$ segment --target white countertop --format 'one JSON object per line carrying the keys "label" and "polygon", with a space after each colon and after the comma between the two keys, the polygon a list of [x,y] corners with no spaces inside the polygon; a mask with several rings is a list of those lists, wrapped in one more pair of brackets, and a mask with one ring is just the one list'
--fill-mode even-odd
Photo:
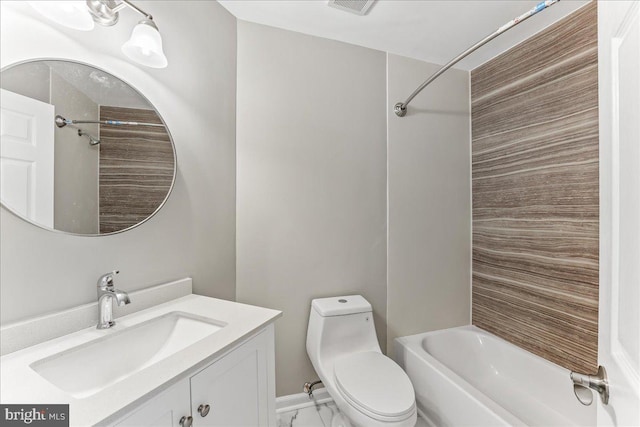
{"label": "white countertop", "polygon": [[[281,316],[279,311],[196,295],[189,295],[118,319],[114,327],[107,330],[97,330],[95,326],[0,357],[0,397],[3,404],[70,404],[70,426],[88,426],[96,424],[117,412],[130,409],[140,403],[159,387],[171,384],[184,377],[192,374],[210,363],[238,344]],[[173,311],[185,312],[213,319],[227,324],[221,330],[166,358],[120,381],[93,395],[80,399],[75,398],[51,384],[29,367],[34,362],[101,337],[120,331],[126,328]],[[112,352],[126,352],[127,348],[113,348]]]}

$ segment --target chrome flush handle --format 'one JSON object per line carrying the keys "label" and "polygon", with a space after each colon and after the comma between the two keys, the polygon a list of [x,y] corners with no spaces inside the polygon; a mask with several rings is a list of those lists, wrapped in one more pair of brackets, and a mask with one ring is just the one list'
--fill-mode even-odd
{"label": "chrome flush handle", "polygon": [[575,397],[584,405],[589,406],[593,401],[593,394],[591,390],[593,390],[599,393],[603,404],[608,404],[609,396],[609,384],[605,368],[599,365],[597,374],[595,376],[571,372],[570,377],[573,383]]}

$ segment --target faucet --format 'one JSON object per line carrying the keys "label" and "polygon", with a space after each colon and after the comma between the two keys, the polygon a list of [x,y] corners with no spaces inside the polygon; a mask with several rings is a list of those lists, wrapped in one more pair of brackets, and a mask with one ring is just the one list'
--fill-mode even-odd
{"label": "faucet", "polygon": [[115,325],[115,321],[113,319],[113,304],[114,299],[118,306],[123,306],[130,303],[130,298],[126,292],[114,288],[114,276],[120,272],[116,270],[114,271],[103,275],[98,279],[97,286],[97,291],[99,310],[99,320],[97,325],[97,329],[108,329]]}

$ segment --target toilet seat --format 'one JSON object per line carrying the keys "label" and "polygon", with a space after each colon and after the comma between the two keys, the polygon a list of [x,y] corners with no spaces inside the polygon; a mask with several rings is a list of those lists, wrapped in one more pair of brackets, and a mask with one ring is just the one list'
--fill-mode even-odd
{"label": "toilet seat", "polygon": [[364,414],[372,418],[383,421],[395,421],[404,419],[412,415],[415,411],[415,397],[413,387],[406,373],[394,362],[389,358],[378,352],[359,352],[339,358],[334,365],[334,375],[337,389],[348,403]]}

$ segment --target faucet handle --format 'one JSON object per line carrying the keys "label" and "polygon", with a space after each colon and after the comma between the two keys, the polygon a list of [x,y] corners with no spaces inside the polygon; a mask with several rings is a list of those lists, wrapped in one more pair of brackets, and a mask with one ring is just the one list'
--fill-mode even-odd
{"label": "faucet handle", "polygon": [[113,271],[105,274],[99,277],[98,281],[97,282],[97,287],[102,288],[108,287],[113,285],[114,276],[118,274],[119,274],[119,270],[115,270]]}

